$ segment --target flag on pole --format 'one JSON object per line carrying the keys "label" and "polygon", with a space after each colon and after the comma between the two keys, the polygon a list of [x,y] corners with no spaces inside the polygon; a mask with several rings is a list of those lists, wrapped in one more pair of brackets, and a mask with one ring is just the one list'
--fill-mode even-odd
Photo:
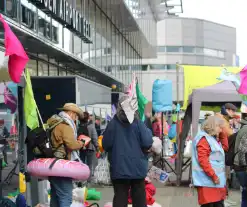
{"label": "flag on pole", "polygon": [[140,118],[143,121],[145,121],[145,112],[144,114],[146,105],[148,102],[148,101],[144,96],[141,91],[139,87],[139,86],[138,82],[136,85],[136,90],[138,105],[138,110]]}
{"label": "flag on pole", "polygon": [[24,111],[26,123],[28,127],[32,130],[38,127],[39,127],[39,120],[37,111],[37,107],[36,102],[34,98],[30,76],[28,69],[26,69],[26,74],[24,75],[26,82],[26,84],[24,92]]}
{"label": "flag on pole", "polygon": [[8,65],[8,69],[10,77],[13,82],[18,83],[20,82],[20,79],[26,65],[29,60],[29,59],[22,45],[18,39],[9,26],[3,18],[1,14],[0,15],[0,22],[2,22],[4,30],[5,53],[5,56],[9,56]]}
{"label": "flag on pole", "polygon": [[235,73],[230,72],[225,68],[224,68],[221,73],[221,75],[216,79],[224,81],[230,81],[234,84],[237,89],[237,91],[240,85],[240,78],[238,74],[233,74]]}
{"label": "flag on pole", "polygon": [[[145,107],[148,102],[148,101],[143,95],[139,87],[139,83],[138,85],[135,74],[133,74],[133,78],[132,82],[129,87],[127,92],[130,98],[131,99],[130,104],[131,105],[133,110],[138,109],[139,115],[141,120],[144,121],[145,119]],[[137,106],[136,108],[134,107],[136,102],[137,102]]]}
{"label": "flag on pole", "polygon": [[217,79],[225,81],[231,81],[234,85],[236,88],[236,90],[239,94],[242,101],[246,106],[247,104],[247,84],[245,83],[244,82],[244,78],[246,82],[247,80],[247,66],[245,66],[240,73],[240,75],[229,72],[228,71],[226,68],[223,69],[221,75]]}
{"label": "flag on pole", "polygon": [[247,64],[240,72],[240,82],[241,80],[240,86],[238,90],[239,93],[245,95],[247,95]]}
{"label": "flag on pole", "polygon": [[5,85],[4,94],[4,101],[6,105],[10,111],[11,114],[14,114],[16,112],[17,106],[17,97],[15,97],[11,90],[6,86],[8,85]]}

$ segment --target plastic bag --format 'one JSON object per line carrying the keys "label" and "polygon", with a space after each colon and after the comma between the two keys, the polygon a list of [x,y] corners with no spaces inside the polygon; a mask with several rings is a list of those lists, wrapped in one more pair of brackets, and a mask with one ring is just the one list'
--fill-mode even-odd
{"label": "plastic bag", "polygon": [[170,157],[174,155],[175,154],[174,145],[174,144],[170,139],[166,138],[164,140],[163,152],[165,153],[163,153],[165,157]]}
{"label": "plastic bag", "polygon": [[159,137],[153,137],[152,151],[156,154],[159,155],[161,153],[162,149],[162,143]]}
{"label": "plastic bag", "polygon": [[94,176],[95,174],[95,181],[97,184],[110,185],[111,183],[110,175],[109,164],[107,157],[106,155],[105,157],[98,160],[98,164],[96,168],[95,169]]}
{"label": "plastic bag", "polygon": [[187,158],[191,158],[192,156],[192,140],[188,140],[187,142],[186,140],[186,145],[184,151],[184,157]]}

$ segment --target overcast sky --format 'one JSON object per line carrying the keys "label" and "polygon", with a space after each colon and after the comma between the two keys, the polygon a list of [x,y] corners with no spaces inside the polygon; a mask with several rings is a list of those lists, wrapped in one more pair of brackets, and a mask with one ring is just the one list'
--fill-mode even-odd
{"label": "overcast sky", "polygon": [[247,64],[247,0],[182,0],[183,2],[184,13],[180,16],[197,18],[204,19],[231,26],[235,27],[237,30],[237,53],[240,57],[240,65],[243,66]]}

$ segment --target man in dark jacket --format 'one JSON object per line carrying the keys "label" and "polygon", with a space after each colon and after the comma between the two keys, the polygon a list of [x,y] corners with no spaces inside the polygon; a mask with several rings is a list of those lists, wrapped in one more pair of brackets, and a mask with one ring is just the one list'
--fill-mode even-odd
{"label": "man in dark jacket", "polygon": [[79,136],[82,135],[82,134],[91,138],[91,141],[86,149],[81,149],[80,152],[80,157],[83,162],[89,166],[90,172],[90,177],[88,180],[88,182],[90,182],[93,174],[94,174],[94,167],[95,155],[98,150],[98,138],[96,130],[94,124],[90,121],[89,120],[89,114],[88,112],[84,112],[83,115],[83,119],[80,120],[80,124],[78,130],[78,134]]}
{"label": "man in dark jacket", "polygon": [[127,100],[128,96],[124,95],[120,100],[118,106],[117,113],[108,125],[103,135],[103,139],[102,143],[105,151],[108,152],[108,156],[110,164],[110,172],[113,185],[114,191],[113,207],[127,207],[128,203],[128,193],[131,188],[132,196],[133,206],[140,207],[147,207],[146,203],[145,184],[144,180],[147,175],[148,169],[148,159],[147,154],[153,143],[151,131],[145,126],[145,124],[138,119],[137,113],[133,122],[131,123],[129,122],[123,109],[122,108],[121,103]]}
{"label": "man in dark jacket", "polygon": [[242,118],[241,123],[242,125],[240,130],[238,131],[237,136],[235,141],[235,145],[234,154],[236,154],[235,158],[234,159],[234,169],[236,173],[237,177],[242,188],[242,197],[241,201],[242,201],[241,207],[246,207],[247,205],[247,114],[245,113],[246,114],[242,114]]}

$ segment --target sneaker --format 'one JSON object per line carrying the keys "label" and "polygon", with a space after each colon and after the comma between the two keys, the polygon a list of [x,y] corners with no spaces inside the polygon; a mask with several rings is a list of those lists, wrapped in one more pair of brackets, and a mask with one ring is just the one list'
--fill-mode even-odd
{"label": "sneaker", "polygon": [[238,203],[229,199],[227,199],[224,201],[225,207],[234,206],[238,205],[236,204]]}

